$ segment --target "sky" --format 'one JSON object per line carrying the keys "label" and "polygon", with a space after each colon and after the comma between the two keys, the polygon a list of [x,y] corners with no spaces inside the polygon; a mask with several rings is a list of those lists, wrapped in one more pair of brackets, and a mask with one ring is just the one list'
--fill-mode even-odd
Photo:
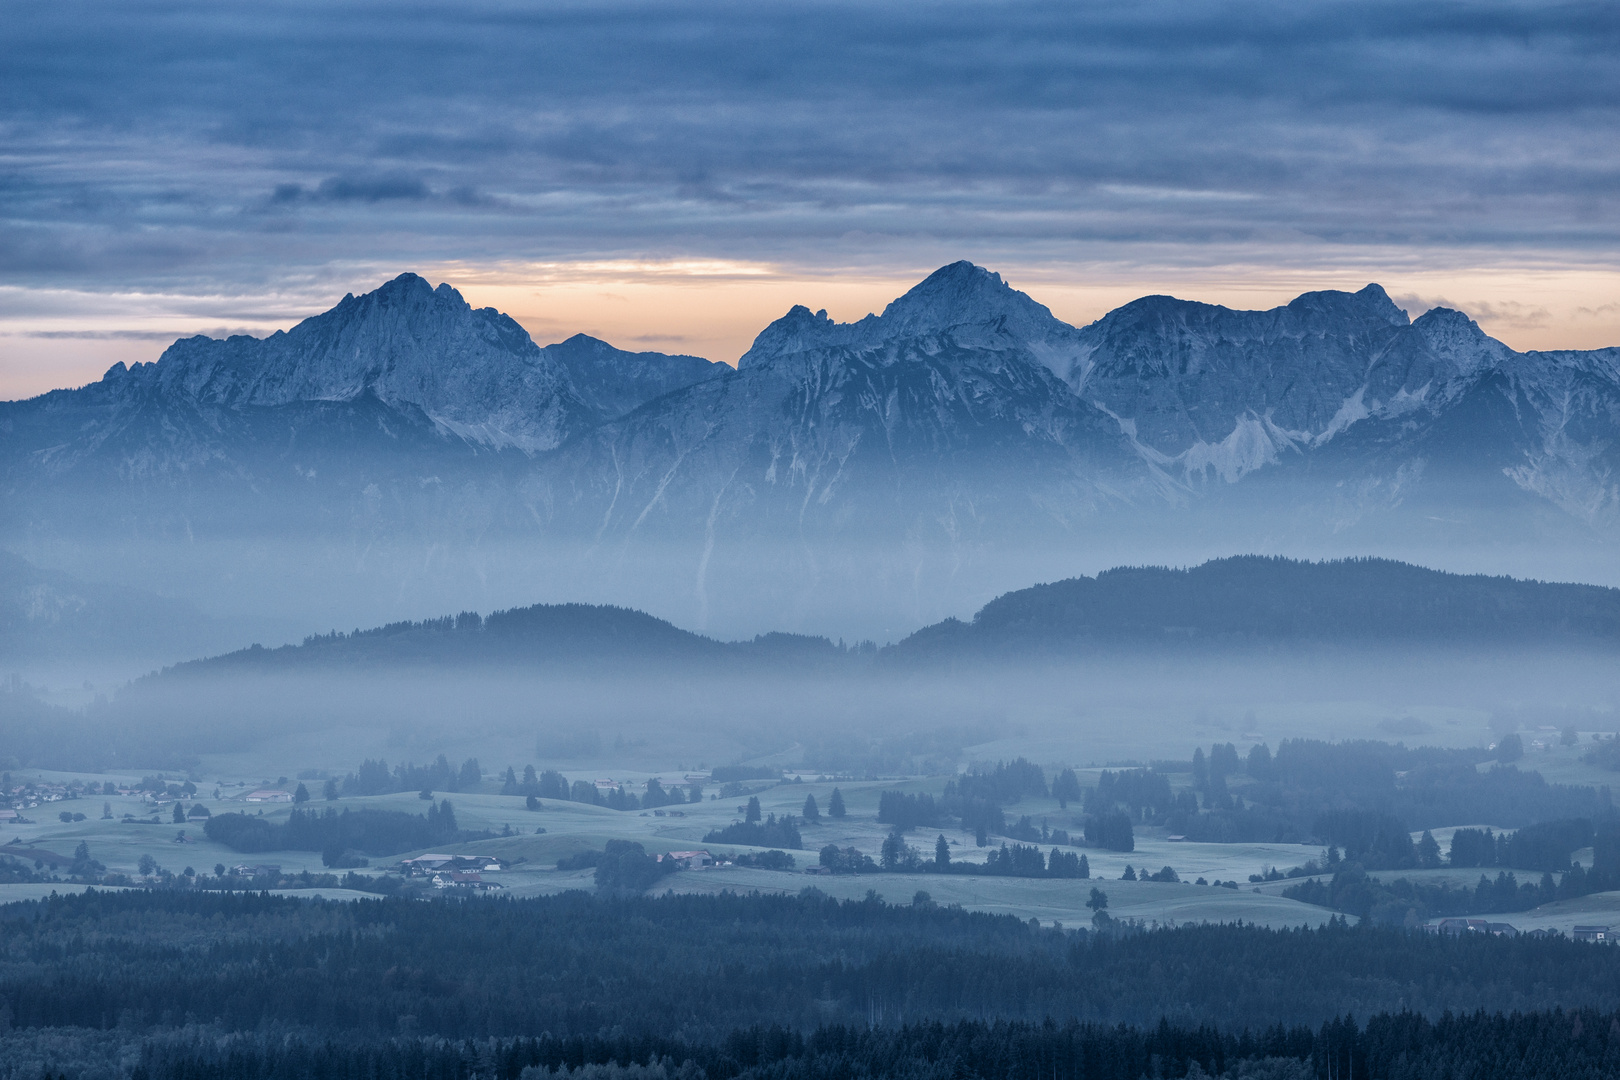
{"label": "sky", "polygon": [[993,270],[1080,325],[1137,296],[1156,292],[1242,307],[1271,307],[1307,290],[1381,284],[1414,316],[1436,304],[1462,309],[1514,348],[1592,348],[1620,343],[1620,4],[1031,2],[507,3],[184,2],[19,0],[7,5],[0,58],[0,399],[91,381],[115,361],[151,360],[181,334],[269,333],[410,269],[515,315],[542,344],[586,331],[618,345],[736,359],[765,324],[799,302],[848,320],[875,311],[938,265],[966,257]]}

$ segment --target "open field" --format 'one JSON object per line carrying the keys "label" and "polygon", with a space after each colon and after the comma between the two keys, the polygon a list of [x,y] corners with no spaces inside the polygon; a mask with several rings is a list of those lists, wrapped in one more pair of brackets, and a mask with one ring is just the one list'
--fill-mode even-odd
{"label": "open field", "polygon": [[[1093,883],[1106,888],[1116,915],[1149,921],[1248,920],[1273,925],[1296,925],[1323,917],[1322,911],[1273,895],[1255,895],[1245,881],[1268,866],[1295,866],[1317,852],[1297,845],[1169,843],[1158,830],[1142,829],[1132,854],[1080,847],[1092,865],[1092,881],[1055,881],[973,876],[872,875],[827,877],[739,868],[684,872],[666,883],[679,891],[743,890],[794,891],[811,884],[835,895],[863,896],[870,887],[898,902],[925,888],[939,902],[1075,925],[1091,918],[1084,904]],[[702,842],[708,832],[739,819],[747,796],[627,813],[578,803],[544,800],[540,811],[528,811],[521,797],[467,792],[448,794],[463,830],[512,831],[510,835],[435,849],[497,855],[512,865],[500,878],[512,896],[592,888],[590,871],[557,872],[557,860],[616,839],[635,840],[654,852],[702,847],[730,855],[755,849]],[[275,851],[243,855],[204,837],[201,821],[176,826],[162,810],[162,824],[125,823],[123,813],[151,817],[155,811],[136,797],[97,797],[48,803],[27,812],[37,823],[9,825],[3,839],[68,857],[81,841],[110,869],[133,875],[143,854],[176,873],[188,866],[207,876],[217,864],[274,863],[288,873],[325,871],[318,851]],[[888,789],[938,792],[944,781],[938,780],[753,783],[765,813],[799,815],[809,794],[825,809],[836,786],[846,802],[848,817],[802,826],[805,850],[792,852],[800,870],[817,862],[817,851],[828,843],[876,854],[889,828],[875,821],[879,793]],[[262,782],[217,778],[223,798],[213,798],[214,782],[200,783],[197,799],[214,814],[237,811],[285,821],[291,805],[244,805],[237,796]],[[1148,872],[1170,864],[1189,882],[1199,876],[1245,882],[1243,890],[1118,881],[1127,864]],[[982,862],[988,849],[977,849],[971,835],[956,829],[912,831],[907,840],[931,857],[935,837],[944,832],[956,861]],[[1031,799],[1009,807],[1009,813],[1078,832],[1079,813],[1050,799]],[[420,814],[426,804],[413,792],[308,804],[315,809],[372,807]],[[48,893],[53,886],[7,886],[0,899],[21,899]],[[61,809],[87,815],[81,823],[56,820]],[[410,854],[373,860],[372,874]],[[360,896],[340,890],[312,890],[300,895]],[[615,774],[616,779],[640,782],[649,774]],[[84,781],[133,778],[84,776]],[[104,802],[115,816],[101,819]],[[40,778],[65,781],[64,773]]]}
{"label": "open field", "polygon": [[[1090,919],[1083,903],[1093,883],[1108,891],[1115,916],[1157,921],[1239,920],[1291,926],[1325,917],[1323,912],[1279,895],[1298,879],[1250,886],[1249,875],[1298,866],[1322,853],[1316,846],[1298,844],[1170,842],[1163,828],[1137,826],[1135,851],[1123,853],[1076,846],[1090,861],[1090,882],[947,875],[878,875],[834,878],[739,868],[684,872],[666,883],[678,891],[748,890],[795,891],[810,884],[838,896],[863,896],[871,888],[898,902],[923,888],[937,901],[1074,925]],[[719,855],[743,853],[749,848],[704,842],[707,833],[740,819],[749,792],[756,793],[766,814],[799,816],[811,794],[823,812],[822,820],[801,826],[804,850],[791,852],[799,870],[814,864],[822,846],[854,847],[875,857],[889,829],[875,820],[881,791],[941,793],[944,777],[878,780],[747,782],[735,796],[720,800],[711,784],[704,801],[645,811],[625,811],[550,799],[531,812],[521,797],[498,795],[497,768],[491,768],[479,791],[436,794],[452,801],[461,828],[506,835],[435,849],[497,855],[510,864],[500,879],[513,896],[591,887],[591,872],[557,872],[557,860],[620,839],[640,842],[651,852],[705,848]],[[143,855],[176,874],[188,866],[203,875],[242,862],[279,864],[285,873],[325,872],[318,851],[280,851],[243,854],[207,840],[200,821],[174,825],[167,807],[157,811],[160,824],[125,823],[124,813],[150,819],[155,810],[136,797],[98,796],[41,805],[26,812],[36,823],[0,825],[0,840],[69,857],[81,841],[108,869],[133,875]],[[197,800],[215,813],[238,811],[285,821],[291,805],[245,805],[240,796],[266,783],[291,790],[298,781],[276,782],[287,773],[243,760],[237,773],[196,773]],[[1578,746],[1531,750],[1523,764],[1562,782],[1597,784],[1613,776],[1579,760],[1591,733]],[[1027,814],[1037,828],[1066,829],[1078,840],[1084,815],[1049,798],[1027,797],[1005,809],[1010,823]],[[420,814],[427,805],[413,792],[323,802],[318,779],[307,781],[315,810],[372,807]],[[937,834],[946,836],[954,862],[982,862],[987,853],[961,828],[914,829],[906,839],[930,859]],[[612,779],[638,786],[653,775],[670,785],[682,783],[685,769],[596,768],[565,770],[568,780]],[[1549,908],[1548,926],[1608,918],[1602,897]],[[1376,877],[1448,882],[1470,888],[1482,870],[1443,868],[1423,871],[1378,871]],[[1171,866],[1184,881],[1237,881],[1239,890],[1119,880],[1128,866],[1143,874]],[[132,775],[28,773],[41,781],[135,781]],[[985,743],[988,757],[1039,752],[1040,746]],[[841,791],[849,816],[835,821],[825,816],[835,787]],[[368,873],[378,873],[410,853],[374,859]],[[1095,784],[1100,766],[1079,768],[1082,785]],[[1433,830],[1444,851],[1456,827]],[[1191,782],[1191,774],[1171,773],[1171,782],[1178,790]],[[62,810],[85,814],[84,822],[60,822]],[[21,898],[47,886],[8,886]],[[1541,913],[1527,913],[1525,926],[1541,925]],[[1250,716],[1243,727],[1263,727],[1262,717]],[[1575,854],[1589,866],[1590,851]]]}

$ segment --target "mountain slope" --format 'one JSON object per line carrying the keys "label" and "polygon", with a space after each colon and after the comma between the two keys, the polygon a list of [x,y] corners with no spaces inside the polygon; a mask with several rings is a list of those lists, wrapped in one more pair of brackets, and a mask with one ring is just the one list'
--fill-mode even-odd
{"label": "mountain slope", "polygon": [[[1620,589],[1449,573],[1379,558],[1318,562],[1249,556],[1210,561],[1194,568],[1126,567],[1006,593],[987,604],[968,623],[950,619],[919,630],[876,654],[886,663],[1080,657],[1099,649],[1220,646],[1269,650],[1281,644],[1317,643],[1338,647],[1385,645],[1444,648],[1477,644],[1581,646],[1620,654]],[[301,644],[269,649],[255,647],[171,667],[163,679],[253,671],[264,673],[390,667],[491,665],[632,673],[643,667],[674,665],[689,673],[709,667],[733,669],[764,663],[807,671],[864,670],[869,651],[845,650],[822,638],[776,633],[729,643],[685,630],[635,609],[583,604],[541,604],[479,616],[475,613],[309,637]]]}
{"label": "mountain slope", "polygon": [[1211,561],[1195,568],[1127,567],[1008,593],[985,605],[968,624],[953,619],[921,629],[884,653],[893,661],[1006,659],[1033,655],[1079,655],[1091,649],[1151,643],[1249,645],[1318,642],[1365,645],[1403,643],[1432,646],[1491,643],[1519,645],[1582,644],[1620,653],[1620,589],[1447,573],[1383,559],[1360,559],[1315,563],[1279,558],[1248,556]]}
{"label": "mountain slope", "polygon": [[262,585],[257,606],[279,602],[289,576],[308,581],[325,620],[382,621],[457,606],[492,608],[536,596],[647,604],[735,634],[777,625],[882,637],[982,601],[1032,576],[1058,577],[1134,558],[1185,563],[1235,551],[1469,560],[1474,565],[1607,580],[1620,525],[1620,369],[1617,352],[1515,354],[1460,313],[1437,308],[1410,322],[1379,287],[1307,294],[1271,311],[1239,311],[1164,297],[1144,297],[1078,329],[989,271],[964,262],[944,266],[877,314],[846,325],[797,306],[762,331],[735,370],[699,358],[624,352],[584,335],[540,349],[508,318],[408,274],[271,338],[178,341],[157,363],[115,368],[96,385],[0,405],[0,540],[35,559],[67,567],[129,566],[156,590],[250,596],[243,579]]}
{"label": "mountain slope", "polygon": [[726,364],[693,356],[649,352],[633,353],[617,349],[605,342],[580,333],[562,342],[542,348],[542,354],[560,364],[567,372],[576,394],[602,419],[612,419],[623,415],[663,395],[710,378],[730,374],[732,369]]}
{"label": "mountain slope", "polygon": [[88,656],[110,656],[155,663],[207,647],[213,634],[212,620],[187,602],[116,586],[87,583],[63,574],[39,568],[8,552],[0,551],[0,655],[11,661],[57,661]]}

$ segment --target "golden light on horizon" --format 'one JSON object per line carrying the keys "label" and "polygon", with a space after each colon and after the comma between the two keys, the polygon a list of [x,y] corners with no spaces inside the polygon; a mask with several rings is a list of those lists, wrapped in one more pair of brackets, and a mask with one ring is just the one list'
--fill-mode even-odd
{"label": "golden light on horizon", "polygon": [[[514,317],[542,346],[583,332],[625,349],[689,353],[734,364],[761,329],[799,303],[846,322],[880,311],[935,267],[818,269],[754,261],[693,258],[428,264],[413,268],[434,283],[449,282],[474,306],[492,306]],[[1474,317],[1486,332],[1518,350],[1620,347],[1620,270],[1603,266],[1429,267],[1357,261],[1351,266],[1276,268],[1242,263],[1203,267],[1127,265],[1115,263],[1010,265],[980,256],[979,261],[1074,325],[1083,325],[1138,297],[1157,293],[1237,308],[1270,308],[1316,288],[1355,290],[1374,280],[1415,317],[1430,306],[1452,306]],[[404,269],[364,266],[255,296],[230,296],[0,288],[0,398],[13,399],[94,381],[112,364],[155,360],[174,339],[188,335],[268,334],[332,307],[346,291],[367,292]]]}

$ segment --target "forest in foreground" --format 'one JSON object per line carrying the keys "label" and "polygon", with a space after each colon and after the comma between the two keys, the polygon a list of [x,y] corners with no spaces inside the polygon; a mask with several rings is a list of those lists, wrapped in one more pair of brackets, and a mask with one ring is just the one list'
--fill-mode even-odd
{"label": "forest in foreground", "polygon": [[1558,939],[1426,935],[1336,921],[1320,929],[1276,931],[1243,925],[1146,928],[1104,919],[1100,928],[1068,929],[936,905],[922,892],[901,903],[833,900],[809,888],[797,897],[744,895],[599,898],[580,893],[519,900],[334,902],[235,893],[96,891],[0,908],[0,1077],[429,1077],[525,1080],[713,1080],[871,1076],[1085,1080],[1106,1077],[1599,1077],[1620,1067],[1620,969],[1608,947]]}

